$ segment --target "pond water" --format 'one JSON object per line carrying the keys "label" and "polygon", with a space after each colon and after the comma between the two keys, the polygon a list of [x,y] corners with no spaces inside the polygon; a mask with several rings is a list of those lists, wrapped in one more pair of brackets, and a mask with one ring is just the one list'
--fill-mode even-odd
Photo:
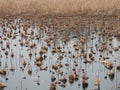
{"label": "pond water", "polygon": [[[60,29],[54,29],[54,27],[50,27],[46,25],[39,26],[39,23],[35,23],[31,21],[18,18],[11,21],[7,20],[1,21],[0,28],[0,82],[4,83],[6,87],[0,89],[1,90],[49,90],[51,86],[56,87],[50,90],[118,90],[120,89],[120,71],[117,69],[118,65],[120,69],[120,43],[119,36],[116,37],[115,34],[108,30],[108,33],[104,32],[99,27],[90,26],[89,28],[85,28],[83,25],[80,29],[76,31],[72,30],[64,30],[64,28]],[[97,85],[95,85],[95,82],[98,78]],[[83,81],[86,81],[85,86],[83,85]],[[52,81],[54,85],[50,85]],[[63,82],[63,77],[66,82]],[[49,23],[51,26],[50,22]]]}

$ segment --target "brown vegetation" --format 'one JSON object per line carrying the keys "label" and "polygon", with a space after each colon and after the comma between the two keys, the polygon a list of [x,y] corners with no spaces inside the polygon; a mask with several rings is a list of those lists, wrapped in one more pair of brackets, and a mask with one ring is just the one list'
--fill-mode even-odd
{"label": "brown vegetation", "polygon": [[26,0],[0,0],[0,11],[1,15],[15,15],[28,14],[32,14],[32,16],[34,12],[34,14],[45,15],[81,15],[79,14],[94,15],[103,14],[105,15],[118,14],[120,9],[120,1],[118,0],[28,0],[30,1]]}

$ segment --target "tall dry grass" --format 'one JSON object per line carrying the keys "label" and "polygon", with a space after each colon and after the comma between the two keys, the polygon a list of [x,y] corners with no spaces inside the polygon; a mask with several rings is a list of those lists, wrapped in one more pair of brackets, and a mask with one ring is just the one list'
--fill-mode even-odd
{"label": "tall dry grass", "polygon": [[120,8],[120,0],[0,0],[0,15],[7,15],[24,14],[35,14],[44,15],[48,14],[53,15],[57,14],[58,15],[62,14],[63,15],[71,15],[88,14],[94,15],[103,14],[109,15],[114,14],[119,14]]}

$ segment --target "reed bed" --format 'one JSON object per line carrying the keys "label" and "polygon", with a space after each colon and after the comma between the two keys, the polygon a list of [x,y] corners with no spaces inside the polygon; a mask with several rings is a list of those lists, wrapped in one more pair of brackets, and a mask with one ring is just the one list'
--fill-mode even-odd
{"label": "reed bed", "polygon": [[110,15],[117,14],[117,16],[120,12],[120,0],[0,0],[0,15],[7,15],[30,14],[48,15],[79,15],[83,14],[90,15]]}

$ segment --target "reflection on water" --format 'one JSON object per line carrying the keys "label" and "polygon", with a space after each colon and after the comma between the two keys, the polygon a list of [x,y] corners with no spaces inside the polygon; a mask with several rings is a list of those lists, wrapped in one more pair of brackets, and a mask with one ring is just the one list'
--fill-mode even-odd
{"label": "reflection on water", "polygon": [[[24,19],[17,19],[11,20],[2,20],[0,26],[0,88],[4,90],[40,90],[38,89],[47,90],[74,90],[116,90],[120,88],[120,71],[119,73],[120,67],[120,50],[119,52],[120,44],[119,38],[120,36],[120,32],[114,33],[108,30],[104,31],[104,28],[100,28],[99,26],[92,24],[86,25],[76,26],[78,30],[74,30],[74,28],[70,28],[69,30],[65,30],[66,26],[61,28],[61,27],[58,23],[58,28],[54,27],[55,23],[52,27],[52,21],[49,20],[46,25],[41,25],[30,20]],[[60,24],[63,26],[63,22]]]}

